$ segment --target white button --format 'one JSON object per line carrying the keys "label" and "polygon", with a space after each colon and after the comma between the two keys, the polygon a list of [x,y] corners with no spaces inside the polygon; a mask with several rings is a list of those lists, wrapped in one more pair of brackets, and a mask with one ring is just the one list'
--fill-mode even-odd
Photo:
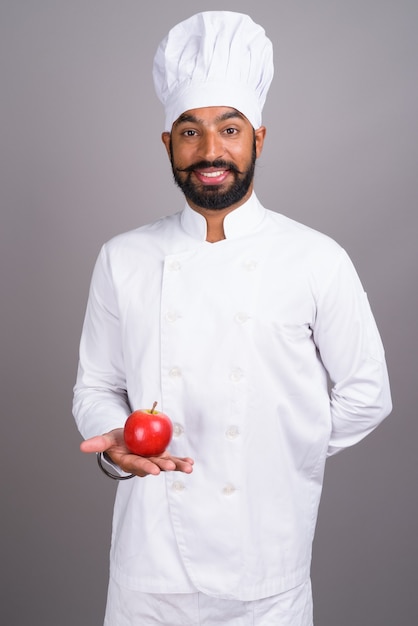
{"label": "white button", "polygon": [[178,271],[181,269],[181,265],[180,261],[176,260],[177,259],[173,259],[169,261],[167,265],[168,265],[168,269],[171,271]]}
{"label": "white button", "polygon": [[174,311],[168,311],[165,315],[165,319],[169,322],[174,322],[178,320],[181,316],[178,312]]}
{"label": "white button", "polygon": [[257,261],[254,260],[254,259],[250,259],[244,262],[244,268],[248,271],[254,271],[257,267]]}
{"label": "white button", "polygon": [[169,372],[169,376],[173,378],[177,378],[181,377],[182,373],[180,368],[178,367],[172,367]]}
{"label": "white button", "polygon": [[178,437],[180,436],[184,433],[184,429],[182,425],[178,423],[174,423],[173,428],[173,435],[174,437]]}
{"label": "white button", "polygon": [[231,484],[226,484],[223,489],[222,492],[225,496],[229,496],[236,492],[236,488]]}
{"label": "white button", "polygon": [[172,490],[178,493],[181,492],[185,489],[185,485],[180,481],[175,481],[172,485]]}
{"label": "white button", "polygon": [[238,312],[234,317],[235,321],[238,323],[243,324],[249,320],[250,318],[250,316],[244,312]]}
{"label": "white button", "polygon": [[234,425],[231,425],[226,431],[226,436],[229,440],[233,440],[237,438],[239,435],[239,431],[238,426]]}
{"label": "white button", "polygon": [[230,376],[231,381],[236,382],[238,382],[243,378],[244,374],[243,372],[239,367],[235,368],[231,371]]}

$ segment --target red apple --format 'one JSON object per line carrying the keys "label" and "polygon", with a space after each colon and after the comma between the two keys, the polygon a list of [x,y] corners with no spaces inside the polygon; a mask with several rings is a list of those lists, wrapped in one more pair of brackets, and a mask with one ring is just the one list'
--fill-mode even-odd
{"label": "red apple", "polygon": [[124,437],[125,443],[128,449],[135,454],[145,457],[157,456],[163,453],[171,441],[173,429],[171,420],[167,415],[156,410],[157,402],[154,402],[152,409],[144,409],[136,410],[128,416],[124,428]]}

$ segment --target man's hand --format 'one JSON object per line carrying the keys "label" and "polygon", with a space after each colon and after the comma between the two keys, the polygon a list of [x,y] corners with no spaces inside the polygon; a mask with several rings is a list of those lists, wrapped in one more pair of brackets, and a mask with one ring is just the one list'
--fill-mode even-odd
{"label": "man's hand", "polygon": [[193,459],[189,458],[180,458],[171,456],[167,451],[158,456],[147,458],[136,455],[130,452],[125,444],[123,434],[123,427],[98,436],[93,437],[82,442],[80,448],[82,452],[89,453],[106,452],[110,459],[124,471],[142,477],[149,475],[158,475],[162,471],[180,471],[188,474],[193,471]]}

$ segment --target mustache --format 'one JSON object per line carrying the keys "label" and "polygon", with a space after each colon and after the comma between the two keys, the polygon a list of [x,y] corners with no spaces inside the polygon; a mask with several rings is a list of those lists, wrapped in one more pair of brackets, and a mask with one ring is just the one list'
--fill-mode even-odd
{"label": "mustache", "polygon": [[234,163],[219,159],[212,161],[201,161],[193,164],[185,168],[176,168],[176,171],[186,173],[193,172],[194,170],[212,168],[229,170],[237,174],[242,174],[242,172],[238,169]]}

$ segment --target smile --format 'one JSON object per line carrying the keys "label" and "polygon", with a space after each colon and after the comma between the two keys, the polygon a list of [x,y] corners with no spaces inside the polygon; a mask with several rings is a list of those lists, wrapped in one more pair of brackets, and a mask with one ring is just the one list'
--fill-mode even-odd
{"label": "smile", "polygon": [[219,170],[206,171],[198,170],[194,170],[194,173],[197,179],[202,183],[208,185],[215,184],[220,185],[228,176],[231,170],[227,169],[221,169]]}
{"label": "smile", "polygon": [[201,175],[205,177],[212,178],[214,178],[222,176],[225,172],[225,170],[220,170],[222,171],[210,172],[200,172]]}

